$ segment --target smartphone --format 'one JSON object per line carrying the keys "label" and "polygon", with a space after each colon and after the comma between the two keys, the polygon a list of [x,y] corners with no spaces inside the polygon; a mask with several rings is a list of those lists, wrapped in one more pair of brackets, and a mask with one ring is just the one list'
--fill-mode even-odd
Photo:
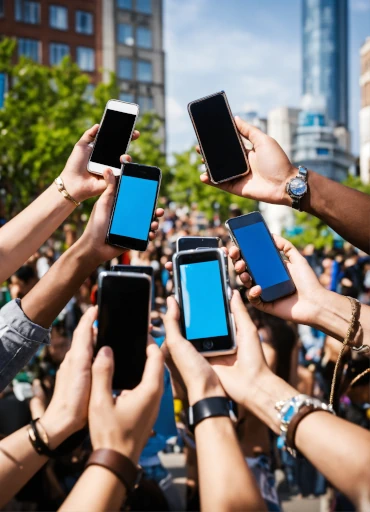
{"label": "smartphone", "polygon": [[146,360],[146,350],[149,328],[149,324],[151,289],[151,278],[144,274],[112,272],[99,273],[98,286],[98,330],[96,351],[107,345],[113,349],[115,365],[114,363],[113,390],[133,389],[141,382]]}
{"label": "smartphone", "polygon": [[194,345],[197,350],[207,356],[226,354],[235,352],[236,348],[234,322],[229,303],[231,296],[231,290],[227,283],[225,259],[222,249],[199,249],[175,253],[173,257],[173,266],[175,290],[175,295],[180,307],[180,323],[183,336]]}
{"label": "smartphone", "polygon": [[176,242],[176,252],[184,251],[189,250],[201,248],[218,248],[220,245],[220,237],[210,237],[188,236],[184,236],[178,238]]}
{"label": "smartphone", "polygon": [[188,111],[194,127],[201,151],[210,179],[213,183],[217,184],[231,180],[247,174],[249,170],[248,160],[226,96],[225,91],[220,92],[200,99],[188,104]]}
{"label": "smartphone", "polygon": [[120,265],[116,265],[112,266],[110,270],[113,272],[137,273],[142,274],[142,273],[148,275],[152,280],[154,277],[154,271],[153,267],[149,266],[138,266],[128,265],[118,264]]}
{"label": "smartphone", "polygon": [[111,216],[110,223],[107,235],[107,243],[128,249],[141,251],[145,251],[148,245],[150,228],[155,212],[161,180],[161,171],[159,168],[137,164],[128,163],[123,166],[122,172],[119,183]]}
{"label": "smartphone", "polygon": [[295,286],[291,277],[276,246],[269,230],[262,216],[259,212],[252,212],[252,213],[230,219],[226,221],[226,225],[234,242],[240,249],[241,255],[247,266],[248,271],[252,278],[253,283],[261,286],[262,289],[261,300],[265,302],[272,302],[295,292]]}
{"label": "smartphone", "polygon": [[139,111],[139,105],[111,99],[107,103],[94,144],[87,168],[92,173],[102,175],[105,168],[111,168],[115,176],[120,176],[122,165],[120,161],[120,156],[126,153],[132,136]]}

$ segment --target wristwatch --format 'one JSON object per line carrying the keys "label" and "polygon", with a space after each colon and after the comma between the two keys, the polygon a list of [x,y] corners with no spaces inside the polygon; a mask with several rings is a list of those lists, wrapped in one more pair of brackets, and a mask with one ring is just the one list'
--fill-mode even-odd
{"label": "wristwatch", "polygon": [[301,211],[301,201],[302,197],[306,194],[308,189],[307,178],[308,172],[307,168],[302,166],[298,166],[298,175],[289,181],[286,186],[286,190],[289,195],[292,199],[292,208],[296,209]]}

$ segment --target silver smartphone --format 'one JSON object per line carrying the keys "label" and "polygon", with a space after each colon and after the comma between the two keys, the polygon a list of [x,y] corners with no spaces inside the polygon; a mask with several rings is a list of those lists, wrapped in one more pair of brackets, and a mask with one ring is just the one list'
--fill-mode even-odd
{"label": "silver smartphone", "polygon": [[219,237],[211,237],[189,236],[184,236],[178,238],[176,242],[176,252],[195,249],[204,248],[219,248],[221,240]]}
{"label": "silver smartphone", "polygon": [[230,310],[231,289],[228,284],[224,253],[221,249],[197,249],[175,253],[173,257],[173,268],[175,291],[175,295],[180,308],[180,323],[183,336],[194,345],[197,350],[207,357],[217,355],[234,353],[236,349],[236,340],[234,320]]}

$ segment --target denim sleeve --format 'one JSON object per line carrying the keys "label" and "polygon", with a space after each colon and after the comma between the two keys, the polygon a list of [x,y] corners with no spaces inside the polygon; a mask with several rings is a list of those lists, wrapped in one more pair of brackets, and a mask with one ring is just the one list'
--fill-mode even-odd
{"label": "denim sleeve", "polygon": [[15,376],[28,362],[37,351],[41,345],[46,345],[50,343],[50,329],[46,329],[34,323],[28,319],[21,308],[19,298],[5,305],[0,311],[0,391],[2,391],[11,381]]}

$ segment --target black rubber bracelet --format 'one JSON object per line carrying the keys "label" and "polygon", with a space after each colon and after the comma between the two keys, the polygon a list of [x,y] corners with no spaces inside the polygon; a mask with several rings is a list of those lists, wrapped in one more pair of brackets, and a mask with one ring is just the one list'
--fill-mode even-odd
{"label": "black rubber bracelet", "polygon": [[188,415],[189,419],[189,428],[191,432],[194,432],[195,427],[201,422],[207,418],[216,417],[230,417],[230,402],[228,398],[224,397],[210,397],[201,400],[197,402],[191,407],[189,407]]}
{"label": "black rubber bracelet", "polygon": [[53,456],[53,452],[41,438],[37,428],[36,424],[39,419],[38,417],[36,420],[31,420],[29,425],[32,430],[33,434],[33,436],[29,431],[29,438],[32,445],[35,450],[40,456],[44,456],[51,457]]}
{"label": "black rubber bracelet", "polygon": [[36,426],[36,424],[39,419],[39,418],[31,420],[29,425],[32,430],[33,434],[32,438],[29,434],[29,439],[33,447],[38,454],[53,458],[61,457],[69,455],[88,438],[88,429],[84,428],[76,432],[69,437],[59,445],[56,449],[52,450],[47,446],[41,438]]}

